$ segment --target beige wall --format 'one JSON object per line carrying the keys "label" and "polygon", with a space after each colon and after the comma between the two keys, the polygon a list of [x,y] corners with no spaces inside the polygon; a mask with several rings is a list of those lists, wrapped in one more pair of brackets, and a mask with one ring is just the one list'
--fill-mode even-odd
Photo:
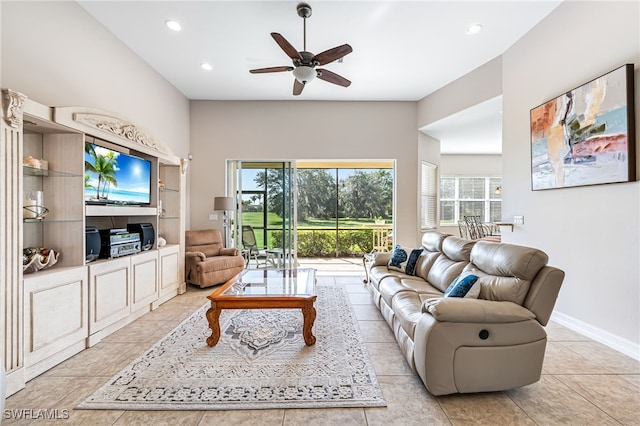
{"label": "beige wall", "polygon": [[[532,192],[530,173],[529,110],[534,107],[626,63],[636,63],[636,107],[640,107],[638,80],[638,69],[640,65],[640,2],[564,2],[541,23],[511,47],[503,56],[503,217],[525,215],[525,225],[516,227],[513,233],[503,234],[508,242],[530,245],[544,249],[550,256],[550,263],[565,270],[566,276],[556,307],[558,314],[555,318],[637,357],[640,353],[640,246],[640,183],[633,183],[591,186]],[[636,130],[640,125],[636,117]]]}
{"label": "beige wall", "polygon": [[417,109],[417,127],[422,128],[441,119],[498,96],[502,94],[502,57],[497,57],[464,76],[436,91],[419,101]]}
{"label": "beige wall", "polygon": [[1,1],[1,74],[0,86],[24,93],[28,97],[40,103],[50,106],[75,106],[92,107],[115,112],[148,131],[152,135],[163,142],[179,156],[186,157],[189,151],[189,102],[183,95],[116,38],[75,2],[67,1],[45,2],[11,2]]}
{"label": "beige wall", "polygon": [[191,101],[191,152],[193,156],[191,167],[191,228],[196,229],[220,225],[207,220],[213,209],[213,198],[225,194],[225,162],[229,159],[251,160],[256,159],[290,160],[303,159],[396,159],[396,207],[395,216],[397,241],[404,244],[418,244],[417,228],[418,134],[415,126],[416,102],[328,102],[292,101]]}

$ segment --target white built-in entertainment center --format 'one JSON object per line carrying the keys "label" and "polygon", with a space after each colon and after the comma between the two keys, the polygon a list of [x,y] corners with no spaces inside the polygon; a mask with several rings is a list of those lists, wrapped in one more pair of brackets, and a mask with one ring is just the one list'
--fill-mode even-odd
{"label": "white built-in entertainment center", "polygon": [[[30,100],[24,94],[2,89],[2,121],[0,125],[0,259],[0,280],[2,284],[0,291],[0,339],[9,395],[24,387],[26,382],[73,355],[99,342],[106,336],[185,291],[184,269],[185,191],[187,161],[176,156],[163,144],[123,117],[96,109],[68,107],[60,108],[46,106]],[[151,165],[149,200],[142,205],[118,204],[85,204],[85,142],[99,145],[149,161]],[[142,226],[153,230],[153,244],[131,254],[95,259],[87,255],[87,228],[123,230]],[[56,263],[46,269],[23,272],[23,249],[31,247],[51,249],[60,254]],[[24,212],[25,194],[37,193],[48,213],[42,218]],[[22,164],[26,157],[40,160],[35,166]]]}

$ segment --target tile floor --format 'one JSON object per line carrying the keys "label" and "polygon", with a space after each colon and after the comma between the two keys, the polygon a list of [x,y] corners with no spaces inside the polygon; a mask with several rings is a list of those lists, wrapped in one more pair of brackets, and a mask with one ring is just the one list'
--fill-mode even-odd
{"label": "tile floor", "polygon": [[[17,420],[3,412],[2,425],[25,424],[126,425],[317,425],[462,425],[471,424],[506,425],[640,425],[640,362],[628,357],[552,322],[547,328],[549,339],[541,381],[532,385],[503,392],[435,397],[427,392],[420,380],[407,366],[389,328],[371,302],[367,290],[362,283],[362,269],[357,258],[350,267],[342,265],[333,272],[319,269],[318,280],[327,284],[343,285],[348,291],[388,406],[384,408],[261,410],[249,411],[124,411],[72,410],[78,403],[175,326],[206,301],[205,297],[212,290],[192,288],[86,350],[27,383],[26,388],[7,399],[5,409],[46,409],[69,410],[69,418],[65,420]],[[322,262],[302,262],[301,267],[320,267]]]}

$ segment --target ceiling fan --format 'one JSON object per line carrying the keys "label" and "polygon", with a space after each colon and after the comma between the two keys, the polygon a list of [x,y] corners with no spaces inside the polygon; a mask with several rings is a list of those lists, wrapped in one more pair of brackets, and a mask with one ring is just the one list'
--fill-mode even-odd
{"label": "ceiling fan", "polygon": [[295,78],[293,89],[293,95],[300,95],[305,85],[316,77],[327,82],[346,87],[350,86],[351,82],[345,78],[328,70],[315,67],[328,64],[337,60],[352,52],[352,47],[346,44],[324,51],[316,55],[306,50],[306,19],[311,16],[312,12],[311,6],[306,3],[299,3],[296,8],[299,16],[303,18],[304,22],[303,27],[303,38],[304,42],[302,51],[298,51],[279,33],[272,32],[271,35],[280,47],[292,60],[294,66],[282,66],[254,69],[250,70],[250,74],[292,71]]}

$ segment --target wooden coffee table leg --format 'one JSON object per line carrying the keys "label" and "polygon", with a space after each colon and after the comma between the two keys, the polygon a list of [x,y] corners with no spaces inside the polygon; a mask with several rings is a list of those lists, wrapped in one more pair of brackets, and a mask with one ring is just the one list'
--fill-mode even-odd
{"label": "wooden coffee table leg", "polygon": [[309,346],[314,345],[316,341],[316,337],[312,333],[312,329],[316,316],[316,311],[313,305],[313,300],[306,302],[302,310],[304,320],[303,325],[303,334],[305,343]]}
{"label": "wooden coffee table leg", "polygon": [[207,310],[206,315],[210,327],[212,331],[210,338],[209,336],[206,341],[209,346],[212,347],[218,343],[220,336],[220,329],[219,320],[221,309],[217,307],[215,302],[211,303],[212,307]]}

